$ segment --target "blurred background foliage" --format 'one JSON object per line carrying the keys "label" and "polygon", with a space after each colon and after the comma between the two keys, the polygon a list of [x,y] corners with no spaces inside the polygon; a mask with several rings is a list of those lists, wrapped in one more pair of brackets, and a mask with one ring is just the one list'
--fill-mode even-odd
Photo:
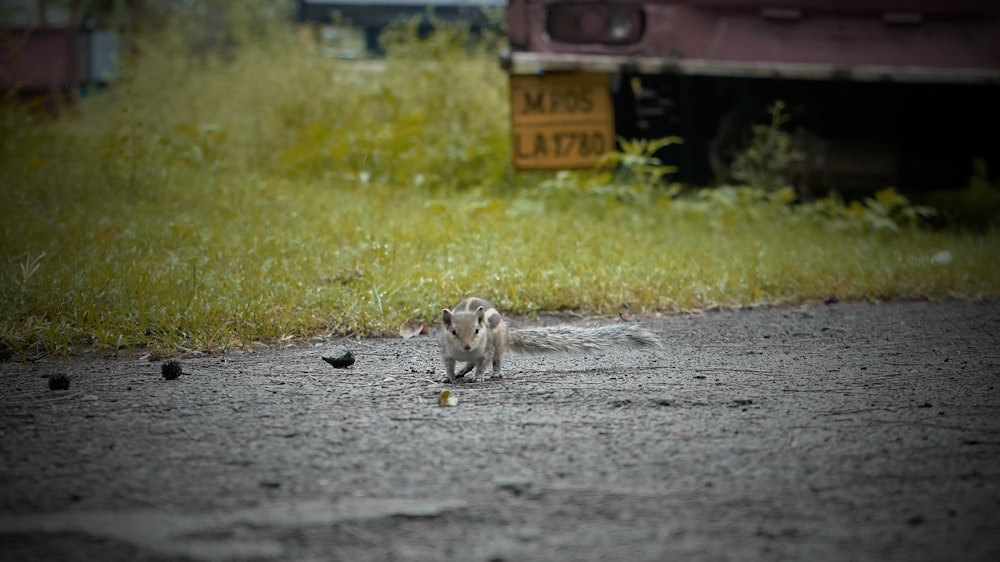
{"label": "blurred background foliage", "polygon": [[[381,35],[385,56],[375,60],[344,60],[327,56],[310,29],[292,24],[290,2],[202,0],[149,3],[122,61],[120,77],[106,89],[80,100],[54,120],[9,92],[0,109],[0,166],[4,171],[4,205],[0,207],[0,343],[27,356],[94,349],[108,353],[148,346],[160,352],[249,348],[256,342],[292,342],[350,334],[394,333],[404,321],[435,322],[440,309],[469,294],[482,295],[512,313],[567,310],[600,315],[688,310],[718,305],[786,304],[827,299],[996,298],[1000,293],[995,216],[986,217],[978,230],[927,228],[943,214],[889,189],[850,202],[833,195],[803,204],[776,173],[747,156],[747,185],[703,189],[671,182],[672,169],[655,156],[657,148],[684,140],[622,141],[596,170],[552,173],[515,173],[511,167],[508,80],[496,60],[502,36],[473,34],[462,24],[439,22],[433,34],[421,33],[415,20],[402,21]],[[760,149],[793,161],[776,120],[758,131]],[[973,181],[970,203],[975,205],[996,187]]]}

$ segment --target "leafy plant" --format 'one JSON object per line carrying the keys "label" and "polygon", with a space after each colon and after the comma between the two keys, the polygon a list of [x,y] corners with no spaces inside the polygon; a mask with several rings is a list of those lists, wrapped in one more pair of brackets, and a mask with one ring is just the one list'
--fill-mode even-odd
{"label": "leafy plant", "polygon": [[820,221],[829,228],[840,230],[873,231],[888,231],[895,232],[901,229],[916,227],[937,215],[937,211],[931,207],[914,204],[893,188],[887,188],[877,192],[874,196],[845,203],[837,194],[832,194],[823,199],[807,203],[801,205],[798,215],[802,217]]}
{"label": "leafy plant", "polygon": [[986,161],[979,159],[973,163],[973,172],[968,186],[960,190],[935,191],[919,195],[919,201],[931,206],[939,212],[941,218],[953,229],[969,229],[979,231],[984,231],[1000,226],[1000,182],[990,180],[990,174]]}
{"label": "leafy plant", "polygon": [[596,198],[600,206],[608,200],[626,204],[638,204],[649,203],[653,197],[673,197],[681,190],[679,184],[668,184],[665,180],[666,176],[676,171],[676,167],[665,165],[656,155],[662,148],[682,142],[677,136],[658,139],[637,139],[631,140],[619,137],[619,149],[603,155],[592,171],[559,171],[551,175],[543,176],[538,182],[537,193],[550,199],[577,200],[582,197]]}
{"label": "leafy plant", "polygon": [[793,136],[782,128],[791,120],[785,109],[785,102],[779,99],[766,109],[770,117],[769,123],[751,126],[752,136],[749,144],[744,151],[737,155],[732,166],[732,174],[734,178],[751,186],[769,190],[773,190],[792,185],[796,165],[805,160],[805,154],[795,147]]}
{"label": "leafy plant", "polygon": [[597,167],[602,168],[612,166],[616,168],[617,173],[614,179],[616,183],[633,184],[648,189],[664,186],[665,177],[677,171],[675,166],[665,165],[657,155],[663,148],[683,142],[681,138],[676,136],[670,136],[657,139],[626,139],[618,136],[619,149],[608,153],[599,160]]}

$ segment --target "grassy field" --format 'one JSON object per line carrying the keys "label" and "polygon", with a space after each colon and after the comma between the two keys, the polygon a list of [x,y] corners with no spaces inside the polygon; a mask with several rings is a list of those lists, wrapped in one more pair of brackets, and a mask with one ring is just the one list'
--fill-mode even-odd
{"label": "grassy field", "polygon": [[628,305],[633,312],[678,311],[715,305],[784,304],[820,299],[989,298],[1000,296],[999,236],[995,228],[975,234],[917,228],[918,210],[890,190],[865,203],[845,204],[833,199],[795,206],[789,192],[739,188],[679,190],[656,180],[656,164],[636,151],[618,173],[513,174],[510,164],[506,78],[489,51],[467,53],[453,47],[458,38],[440,37],[391,51],[384,66],[323,59],[291,34],[219,59],[184,55],[179,36],[160,37],[109,91],[82,100],[72,116],[50,123],[7,108],[0,117],[3,204],[0,208],[0,343],[27,355],[95,350],[112,353],[142,346],[161,351],[226,349],[263,341],[295,342],[338,334],[394,333],[406,321],[436,322],[441,309],[472,293],[515,313],[566,310],[606,316]]}

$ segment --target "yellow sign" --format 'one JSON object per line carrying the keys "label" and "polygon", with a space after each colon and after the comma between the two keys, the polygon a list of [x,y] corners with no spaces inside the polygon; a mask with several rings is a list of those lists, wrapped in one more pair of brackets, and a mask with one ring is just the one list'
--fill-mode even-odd
{"label": "yellow sign", "polygon": [[563,169],[592,167],[602,155],[615,149],[614,118],[607,73],[572,72],[541,75],[511,75],[510,81],[514,166],[519,169]]}

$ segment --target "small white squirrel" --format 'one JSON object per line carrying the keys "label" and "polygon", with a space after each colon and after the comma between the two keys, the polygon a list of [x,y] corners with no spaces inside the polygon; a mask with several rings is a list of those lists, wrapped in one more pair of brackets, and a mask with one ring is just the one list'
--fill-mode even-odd
{"label": "small white squirrel", "polygon": [[[492,364],[492,378],[502,378],[501,361],[507,351],[530,354],[565,353],[581,353],[612,348],[660,347],[661,342],[653,333],[635,324],[613,324],[597,327],[556,326],[520,329],[510,329],[492,304],[482,299],[471,297],[461,301],[451,310],[444,308],[442,315],[444,328],[441,338],[441,348],[448,381],[452,383],[475,369],[475,382],[482,380],[487,362]],[[469,362],[457,376],[455,370],[457,360]]]}

